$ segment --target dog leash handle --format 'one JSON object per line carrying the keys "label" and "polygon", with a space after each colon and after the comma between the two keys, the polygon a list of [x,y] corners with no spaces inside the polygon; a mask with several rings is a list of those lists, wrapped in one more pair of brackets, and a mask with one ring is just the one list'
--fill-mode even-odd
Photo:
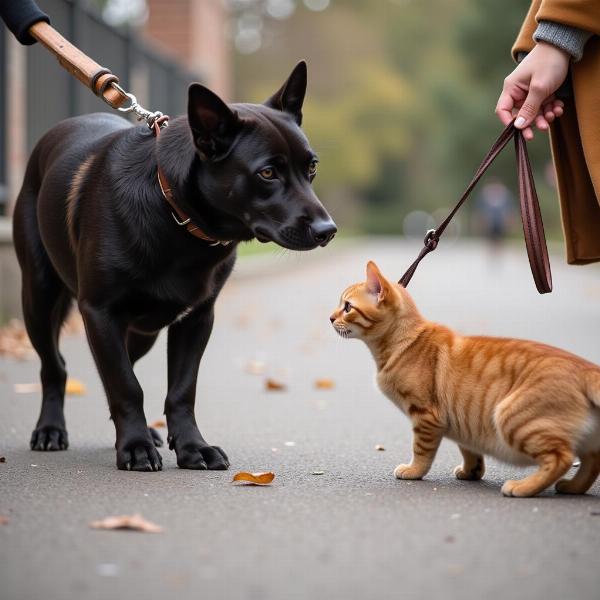
{"label": "dog leash handle", "polygon": [[466,201],[473,189],[495,159],[512,139],[514,139],[517,162],[517,170],[519,189],[520,208],[526,246],[531,269],[536,287],[540,294],[552,292],[552,281],[550,265],[540,208],[526,145],[521,131],[515,128],[514,121],[507,125],[490,149],[482,161],[466,189],[453,209],[437,228],[428,231],[424,240],[424,246],[415,260],[409,267],[398,283],[404,287],[407,287],[422,259],[437,248],[440,239],[451,220]]}
{"label": "dog leash handle", "polygon": [[121,107],[130,100],[129,96],[118,84],[119,78],[108,69],[101,66],[67,40],[46,21],[38,21],[29,27],[28,31],[31,36],[55,55],[61,65],[75,77],[111,106],[116,109]]}

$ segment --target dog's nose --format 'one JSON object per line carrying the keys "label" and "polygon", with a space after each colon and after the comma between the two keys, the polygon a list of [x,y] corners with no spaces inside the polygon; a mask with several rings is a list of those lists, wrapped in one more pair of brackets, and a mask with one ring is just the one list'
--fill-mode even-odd
{"label": "dog's nose", "polygon": [[322,246],[326,246],[333,238],[337,232],[337,228],[335,224],[332,220],[325,220],[314,222],[310,225],[310,232],[315,242]]}

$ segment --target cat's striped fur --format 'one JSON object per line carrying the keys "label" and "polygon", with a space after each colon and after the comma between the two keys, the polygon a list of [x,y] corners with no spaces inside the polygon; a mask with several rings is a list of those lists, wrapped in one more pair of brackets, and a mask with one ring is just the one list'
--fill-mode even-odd
{"label": "cat's striped fur", "polygon": [[[518,465],[537,464],[538,470],[524,479],[506,481],[501,490],[507,496],[533,496],[556,482],[557,492],[584,494],[600,474],[600,367],[560,349],[529,341],[488,337],[467,337],[456,334],[446,327],[425,320],[404,288],[385,279],[375,264],[370,262],[367,267],[367,281],[347,287],[331,320],[337,332],[344,337],[362,339],[369,347],[376,361],[378,387],[411,419],[413,426],[413,457],[410,464],[401,464],[394,471],[398,479],[420,479],[429,471],[442,437],[456,441],[463,456],[463,463],[454,470],[458,479],[479,479],[484,475],[484,454]],[[561,479],[572,465],[575,455],[580,457],[581,465],[572,480]]]}

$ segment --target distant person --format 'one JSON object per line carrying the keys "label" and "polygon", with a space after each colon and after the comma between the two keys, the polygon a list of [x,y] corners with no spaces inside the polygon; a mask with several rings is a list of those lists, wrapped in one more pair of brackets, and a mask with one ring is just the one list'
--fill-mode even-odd
{"label": "distant person", "polygon": [[553,159],[556,171],[566,243],[568,263],[581,264],[600,261],[600,0],[534,0],[511,52],[520,65],[506,78],[495,112],[503,123],[507,124],[516,116],[515,126],[523,131],[524,137],[529,140],[533,138],[533,126],[542,131],[550,129]]}
{"label": "distant person", "polygon": [[475,207],[475,216],[477,229],[490,243],[494,249],[498,249],[509,233],[514,223],[514,199],[512,193],[499,179],[492,178],[480,190]]}

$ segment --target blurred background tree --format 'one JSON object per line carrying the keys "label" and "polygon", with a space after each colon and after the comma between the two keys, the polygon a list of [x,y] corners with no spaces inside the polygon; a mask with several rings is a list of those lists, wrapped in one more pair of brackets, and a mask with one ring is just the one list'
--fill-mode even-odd
{"label": "blurred background tree", "polygon": [[[505,76],[515,67],[509,52],[529,4],[529,0],[222,0],[230,12],[228,34],[234,54],[234,99],[261,102],[278,88],[295,63],[303,57],[309,64],[309,91],[305,107],[304,127],[322,162],[314,186],[345,231],[394,234],[402,233],[404,217],[416,209],[440,214],[456,200],[501,127],[493,112]],[[540,134],[529,145],[548,236],[559,236],[560,222],[547,136]],[[101,10],[106,21],[134,26],[147,19],[146,0],[86,0]],[[514,157],[509,148],[490,171],[516,193]],[[472,202],[460,214],[467,231]]]}
{"label": "blurred background tree", "polygon": [[[322,161],[315,186],[337,220],[350,229],[393,234],[401,233],[404,216],[415,209],[433,211],[454,203],[501,127],[493,112],[504,78],[514,67],[509,51],[529,4],[528,0],[376,0],[229,0],[232,13],[231,35],[236,49],[235,72],[236,98],[259,102],[279,86],[296,61],[303,57],[309,62],[309,87],[304,126]],[[557,202],[549,165],[548,141],[545,135],[537,135],[530,149],[548,234],[557,234],[560,228]],[[516,192],[514,157],[509,149],[498,161],[492,172]]]}

